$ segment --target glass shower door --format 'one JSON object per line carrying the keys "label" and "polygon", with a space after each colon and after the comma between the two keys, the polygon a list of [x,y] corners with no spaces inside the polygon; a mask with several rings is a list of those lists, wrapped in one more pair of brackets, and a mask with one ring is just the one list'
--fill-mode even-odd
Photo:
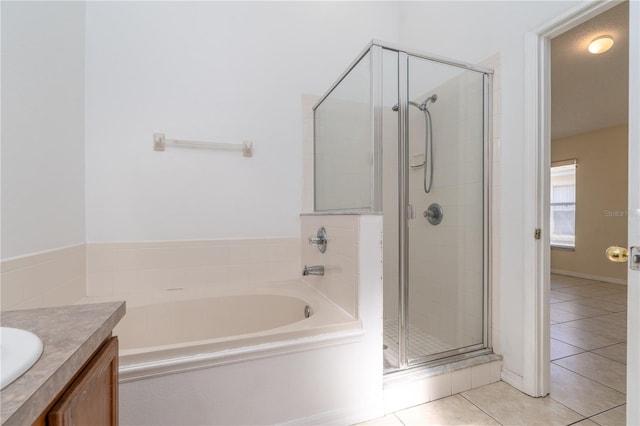
{"label": "glass shower door", "polygon": [[406,325],[406,357],[408,364],[426,362],[483,348],[486,341],[485,252],[485,201],[484,102],[485,77],[483,73],[443,63],[408,55],[407,73],[408,77],[408,147],[403,160],[407,163],[408,182],[407,199],[411,213],[408,222],[408,248]]}

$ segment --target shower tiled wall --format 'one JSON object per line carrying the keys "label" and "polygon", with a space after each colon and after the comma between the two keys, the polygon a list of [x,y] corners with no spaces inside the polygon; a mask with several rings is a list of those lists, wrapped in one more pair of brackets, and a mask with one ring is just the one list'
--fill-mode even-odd
{"label": "shower tiled wall", "polygon": [[[415,218],[409,221],[409,265],[410,289],[409,317],[411,326],[451,347],[482,342],[482,248],[482,143],[482,119],[481,110],[466,107],[465,98],[482,100],[482,86],[477,75],[459,74],[424,93],[415,93],[411,98],[419,101],[434,93],[438,94],[438,101],[430,106],[433,119],[434,155],[434,178],[432,192],[425,195],[422,182],[424,166],[409,169],[409,202],[416,208]],[[391,130],[384,135],[386,149],[384,162],[385,242],[385,277],[389,285],[385,285],[385,320],[392,321],[397,318],[398,296],[398,269],[397,248],[398,210],[397,201],[398,181],[397,134],[395,125],[385,126]],[[425,116],[418,109],[410,108],[409,153],[412,165],[417,166],[422,160],[425,148]],[[439,203],[444,211],[444,221],[437,226],[429,225],[422,212],[432,203]],[[390,123],[397,119],[397,113],[388,109],[383,117]]]}
{"label": "shower tiled wall", "polygon": [[314,130],[318,141],[315,148],[315,199],[318,209],[366,209],[370,206],[371,184],[371,150],[372,128],[368,103],[327,97],[316,112],[317,117]]}
{"label": "shower tiled wall", "polygon": [[0,292],[1,310],[26,309],[73,304],[85,296],[86,289],[85,244],[79,245],[1,261]]}
{"label": "shower tiled wall", "polygon": [[[314,128],[314,118],[313,107],[320,97],[312,95],[303,95],[301,103],[303,114],[302,157],[302,213],[310,213],[314,211],[314,198],[317,192],[321,209],[361,208],[366,210],[370,203],[370,127],[369,111],[364,103],[353,102],[329,98],[324,101],[318,128]],[[318,133],[323,145],[315,154],[315,158],[321,167],[318,188],[314,187],[314,173],[316,173],[314,159],[314,132]]]}
{"label": "shower tiled wall", "polygon": [[198,286],[214,286],[218,284],[275,281],[300,279],[300,255],[298,238],[264,238],[262,239],[235,239],[223,240],[119,243],[87,244],[87,256],[88,296],[108,296]]}

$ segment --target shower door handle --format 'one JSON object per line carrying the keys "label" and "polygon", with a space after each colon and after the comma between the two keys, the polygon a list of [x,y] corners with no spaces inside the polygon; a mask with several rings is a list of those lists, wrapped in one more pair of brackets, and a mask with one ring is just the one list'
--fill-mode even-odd
{"label": "shower door handle", "polygon": [[415,217],[415,208],[413,205],[409,204],[407,206],[407,218],[410,219],[414,219]]}

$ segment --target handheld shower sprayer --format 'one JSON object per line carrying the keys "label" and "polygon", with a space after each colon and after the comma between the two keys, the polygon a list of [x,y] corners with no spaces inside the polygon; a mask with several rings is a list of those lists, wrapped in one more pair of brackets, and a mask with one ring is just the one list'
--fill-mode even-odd
{"label": "handheld shower sprayer", "polygon": [[[435,103],[437,99],[437,94],[433,94],[426,98],[421,104],[411,101],[407,103],[414,106],[424,113],[425,117],[425,159],[423,177],[423,189],[427,195],[431,190],[433,182],[433,132],[431,115],[428,106],[428,102]],[[399,104],[397,104],[392,107],[393,111],[399,111]]]}

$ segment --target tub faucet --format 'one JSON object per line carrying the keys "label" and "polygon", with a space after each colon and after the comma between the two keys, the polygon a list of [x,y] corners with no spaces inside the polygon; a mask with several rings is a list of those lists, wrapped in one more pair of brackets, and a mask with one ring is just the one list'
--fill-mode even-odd
{"label": "tub faucet", "polygon": [[309,266],[305,265],[303,271],[303,276],[314,275],[320,275],[320,276],[324,275],[324,269],[325,269],[323,265],[317,265]]}

